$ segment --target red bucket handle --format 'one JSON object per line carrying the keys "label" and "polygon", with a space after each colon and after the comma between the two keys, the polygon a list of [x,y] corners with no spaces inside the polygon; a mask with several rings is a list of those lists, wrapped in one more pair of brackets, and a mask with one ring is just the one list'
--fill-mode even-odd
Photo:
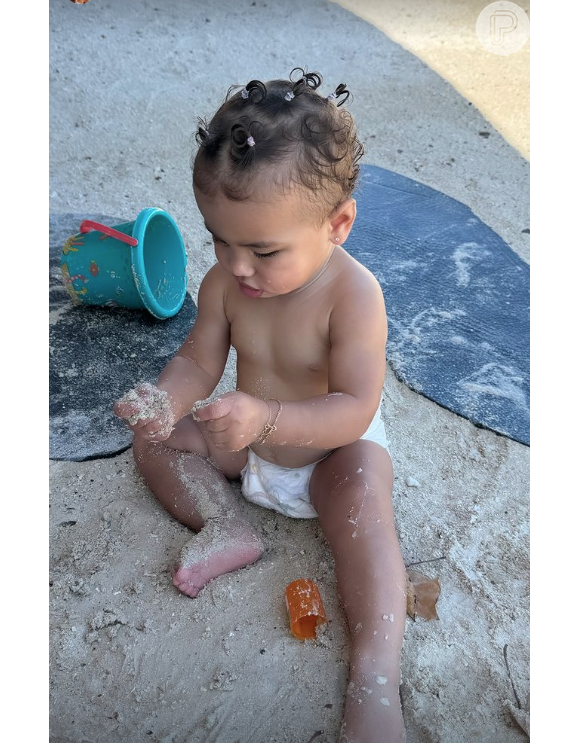
{"label": "red bucket handle", "polygon": [[132,246],[138,245],[138,240],[115,229],[90,220],[84,220],[80,226],[80,233],[86,233],[95,230],[103,233],[120,241]]}

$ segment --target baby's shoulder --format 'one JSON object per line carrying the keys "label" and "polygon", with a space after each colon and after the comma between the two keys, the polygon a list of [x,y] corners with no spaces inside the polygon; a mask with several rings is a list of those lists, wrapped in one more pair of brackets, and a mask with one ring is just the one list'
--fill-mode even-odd
{"label": "baby's shoulder", "polygon": [[200,287],[200,292],[202,287],[206,287],[211,288],[212,293],[218,293],[223,296],[227,288],[228,280],[228,275],[224,270],[220,264],[216,262],[206,273],[201,282]]}
{"label": "baby's shoulder", "polygon": [[374,297],[382,296],[382,289],[376,277],[370,270],[355,259],[343,249],[340,255],[339,269],[336,273],[337,288],[340,288],[340,292],[335,293],[337,297],[344,296],[350,296],[369,293]]}
{"label": "baby's shoulder", "polygon": [[198,293],[198,309],[203,306],[222,307],[223,309],[226,291],[227,279],[227,275],[218,262],[210,268],[202,279]]}

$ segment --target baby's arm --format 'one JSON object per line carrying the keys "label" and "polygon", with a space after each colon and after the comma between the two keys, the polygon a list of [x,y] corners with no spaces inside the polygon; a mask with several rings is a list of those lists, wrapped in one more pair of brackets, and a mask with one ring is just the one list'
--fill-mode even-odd
{"label": "baby's arm", "polygon": [[[131,399],[134,395],[127,396],[115,404],[115,413],[121,417],[126,418],[132,427],[137,426],[144,434],[162,430],[161,438],[168,436],[174,424],[185,415],[191,412],[195,402],[207,398],[214,390],[221,378],[226,364],[230,346],[230,325],[225,314],[223,298],[224,290],[220,266],[216,265],[206,274],[199,289],[197,318],[185,342],[162,371],[155,387],[162,393],[152,392],[164,413],[145,423],[142,416],[138,424],[140,412],[139,402]],[[152,391],[143,385],[135,390],[139,399],[151,398]],[[161,416],[165,419],[162,426],[161,421]]]}
{"label": "baby's arm", "polygon": [[[359,439],[368,427],[380,402],[386,369],[387,320],[382,290],[376,278],[369,272],[362,277],[358,274],[341,294],[331,312],[329,327],[330,340],[328,394],[297,401],[282,401],[283,408],[276,424],[277,429],[267,437],[266,445],[283,445],[330,449],[346,445]],[[270,400],[268,404],[271,410],[270,424],[274,419],[279,408],[277,402]]]}

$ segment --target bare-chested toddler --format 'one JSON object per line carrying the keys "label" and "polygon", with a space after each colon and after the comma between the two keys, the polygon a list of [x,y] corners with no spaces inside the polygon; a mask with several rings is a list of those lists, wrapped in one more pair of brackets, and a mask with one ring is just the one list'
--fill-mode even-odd
{"label": "bare-chested toddler", "polygon": [[[232,86],[209,124],[200,119],[196,139],[199,147],[193,161],[193,188],[196,202],[214,242],[217,262],[202,279],[198,296],[198,316],[184,344],[162,372],[156,385],[140,385],[115,405],[115,412],[133,428],[135,462],[156,498],[175,518],[197,532],[182,552],[173,576],[175,587],[192,598],[212,579],[260,559],[263,540],[242,514],[229,480],[240,479],[244,498],[293,518],[318,518],[334,557],[338,586],[351,634],[350,673],[340,743],[390,743],[404,740],[405,732],[399,697],[400,661],[406,614],[406,576],[396,532],[391,498],[393,473],[380,411],[386,364],[387,321],[382,291],[375,277],[344,249],[357,212],[353,196],[363,152],[351,114],[341,107],[350,94],[342,83],[327,97],[318,92],[322,77],[295,67],[289,78]],[[231,345],[237,352],[237,388],[204,405],[222,378]]]}

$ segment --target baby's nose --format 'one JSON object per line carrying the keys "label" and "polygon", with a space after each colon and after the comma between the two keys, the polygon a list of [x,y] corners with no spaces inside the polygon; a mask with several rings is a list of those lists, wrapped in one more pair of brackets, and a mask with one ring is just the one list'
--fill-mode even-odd
{"label": "baby's nose", "polygon": [[234,260],[231,264],[230,269],[233,275],[237,278],[247,278],[252,276],[255,272],[254,268],[246,261],[242,260]]}

